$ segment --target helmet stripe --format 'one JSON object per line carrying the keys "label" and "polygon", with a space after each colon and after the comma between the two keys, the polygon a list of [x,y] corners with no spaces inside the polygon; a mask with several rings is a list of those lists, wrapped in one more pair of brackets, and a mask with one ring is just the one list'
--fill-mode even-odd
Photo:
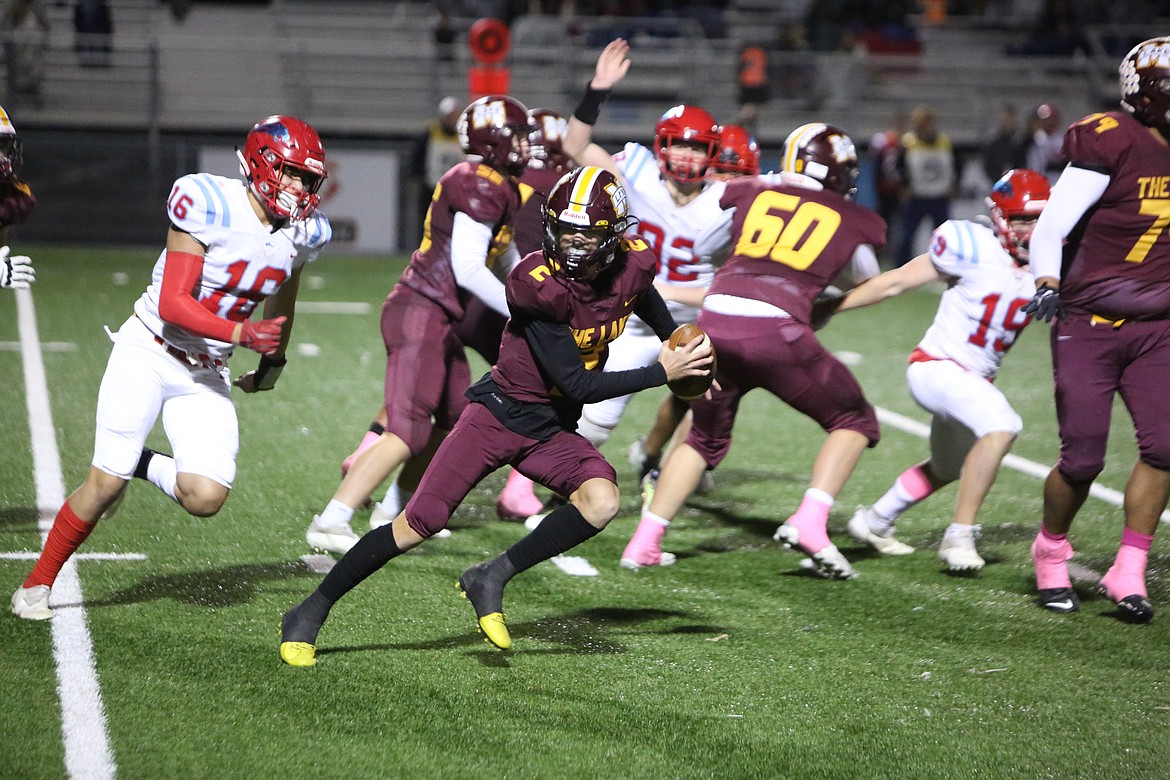
{"label": "helmet stripe", "polygon": [[569,210],[576,213],[585,213],[587,204],[591,201],[590,194],[599,175],[603,169],[597,167],[589,166],[583,170],[576,183],[570,197]]}

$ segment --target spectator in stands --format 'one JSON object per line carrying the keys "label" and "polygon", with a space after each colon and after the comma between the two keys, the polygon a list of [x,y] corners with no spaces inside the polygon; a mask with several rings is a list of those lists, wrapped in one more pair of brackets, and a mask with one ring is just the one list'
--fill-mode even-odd
{"label": "spectator in stands", "polygon": [[991,130],[981,152],[983,170],[989,182],[998,181],[1005,171],[1025,167],[1027,140],[1020,122],[1019,114],[1014,104],[1006,102],[1001,105],[995,126]]}
{"label": "spectator in stands", "polygon": [[898,170],[903,182],[905,197],[902,212],[901,239],[897,255],[892,260],[899,267],[917,254],[914,244],[916,233],[923,220],[927,218],[931,232],[949,218],[951,201],[954,195],[957,179],[956,159],[950,138],[939,132],[934,111],[927,106],[921,105],[912,110],[910,120],[912,129],[903,136]]}
{"label": "spectator in stands", "polygon": [[451,62],[454,58],[454,45],[456,37],[455,31],[451,24],[449,14],[445,11],[440,10],[438,16],[434,30],[434,37],[437,58],[441,62]]}
{"label": "spectator in stands", "polygon": [[111,10],[106,0],[77,0],[74,6],[73,20],[76,36],[74,46],[82,65],[89,67],[109,67],[112,48],[113,23]]}
{"label": "spectator in stands", "polygon": [[45,67],[45,55],[48,43],[50,27],[46,13],[37,0],[12,0],[0,20],[0,32],[6,44],[5,51],[8,82],[8,101],[16,103],[26,102],[38,106],[41,102],[41,88]]}
{"label": "spectator in stands", "polygon": [[1066,161],[1062,153],[1063,135],[1059,111],[1054,104],[1044,103],[1036,108],[1029,124],[1028,143],[1026,151],[1026,167],[1044,173],[1053,184],[1058,179]]}
{"label": "spectator in stands", "polygon": [[446,96],[438,104],[436,117],[427,124],[426,135],[423,139],[424,150],[421,157],[424,161],[423,178],[423,190],[419,197],[420,225],[431,202],[433,191],[439,180],[447,171],[464,160],[465,156],[461,147],[456,129],[457,122],[464,107],[456,97]]}

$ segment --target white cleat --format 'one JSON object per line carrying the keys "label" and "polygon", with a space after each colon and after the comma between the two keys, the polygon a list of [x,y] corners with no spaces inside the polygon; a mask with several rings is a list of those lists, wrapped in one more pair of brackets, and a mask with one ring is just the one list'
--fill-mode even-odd
{"label": "white cleat", "polygon": [[901,556],[913,553],[915,548],[903,543],[892,536],[884,537],[874,533],[869,526],[865,518],[868,509],[859,507],[849,521],[847,525],[847,531],[854,540],[867,545],[885,555]]}
{"label": "white cleat", "polygon": [[318,524],[319,516],[314,516],[313,520],[307,530],[306,535],[306,541],[310,547],[323,551],[343,555],[353,547],[359,539],[357,535],[348,524],[338,526],[323,528]]}
{"label": "white cleat", "polygon": [[657,566],[670,566],[676,564],[677,558],[673,553],[662,551],[658,562],[640,562],[632,557],[622,557],[620,560],[620,566],[625,569],[635,571],[644,567]]}
{"label": "white cleat", "polygon": [[49,605],[50,586],[45,585],[39,585],[29,588],[18,588],[14,593],[11,599],[11,612],[19,618],[30,620],[46,620],[52,617],[53,612]]}
{"label": "white cleat", "polygon": [[972,534],[957,536],[949,535],[944,537],[939,549],[939,558],[950,572],[977,572],[984,566],[985,561],[978,553],[975,547],[975,539],[978,534],[979,527],[974,525]]}
{"label": "white cleat", "polygon": [[374,530],[392,522],[398,513],[391,514],[383,508],[380,502],[374,504],[369,520],[370,529]]}
{"label": "white cleat", "polygon": [[524,527],[530,531],[535,529],[544,519],[550,513],[542,513],[529,516],[524,522]]}
{"label": "white cleat", "polygon": [[802,563],[802,567],[811,568],[819,575],[827,579],[854,579],[857,575],[849,563],[834,544],[830,544],[814,553],[800,544],[799,531],[787,522],[778,527],[773,536],[784,548],[802,552],[808,556],[809,563]]}

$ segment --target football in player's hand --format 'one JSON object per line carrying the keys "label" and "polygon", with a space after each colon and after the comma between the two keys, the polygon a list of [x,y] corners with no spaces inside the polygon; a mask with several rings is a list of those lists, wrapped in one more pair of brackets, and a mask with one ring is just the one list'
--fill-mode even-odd
{"label": "football in player's hand", "polygon": [[[695,400],[703,396],[710,387],[714,378],[716,366],[714,352],[712,346],[712,364],[707,374],[698,376],[690,376],[667,383],[669,388],[678,398],[687,401]],[[702,346],[711,346],[711,341],[705,332],[698,326],[694,324],[684,324],[675,329],[671,335],[668,344],[674,350],[682,349],[685,345],[697,338],[703,338]]]}

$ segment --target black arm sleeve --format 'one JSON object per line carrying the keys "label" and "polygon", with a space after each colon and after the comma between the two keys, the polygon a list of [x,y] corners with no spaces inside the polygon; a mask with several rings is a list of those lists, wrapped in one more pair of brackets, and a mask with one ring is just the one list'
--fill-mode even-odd
{"label": "black arm sleeve", "polygon": [[660,340],[666,341],[677,327],[677,323],[673,319],[663,298],[656,288],[650,287],[639,299],[634,309],[634,313],[645,323],[652,328]]}
{"label": "black arm sleeve", "polygon": [[540,367],[566,397],[582,403],[592,403],[667,384],[665,369],[658,361],[644,368],[613,372],[589,371],[584,368],[576,343],[568,326],[541,321],[530,321],[524,328],[525,337]]}

